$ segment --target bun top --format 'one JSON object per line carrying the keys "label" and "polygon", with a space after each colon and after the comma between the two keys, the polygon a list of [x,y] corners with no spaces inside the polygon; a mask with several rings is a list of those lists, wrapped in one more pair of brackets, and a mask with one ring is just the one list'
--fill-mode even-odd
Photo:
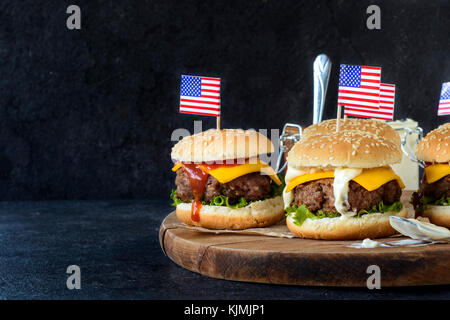
{"label": "bun top", "polygon": [[171,157],[174,162],[196,162],[194,163],[221,161],[231,159],[242,159],[256,157],[262,154],[272,153],[274,149],[272,142],[265,136],[253,130],[231,129],[225,129],[221,130],[211,129],[200,133],[185,137],[172,148]]}
{"label": "bun top", "polygon": [[402,153],[399,145],[388,139],[369,132],[355,131],[347,130],[303,138],[295,144],[288,154],[288,160],[289,166],[296,167],[335,167],[368,168],[384,166],[390,164],[399,163],[402,158]]}
{"label": "bun top", "polygon": [[421,140],[417,146],[417,150],[416,154],[418,159],[427,162],[447,163],[450,162],[450,123],[446,123],[431,131]]}
{"label": "bun top", "polygon": [[[345,131],[350,130],[354,131],[355,130],[372,133],[390,140],[397,144],[401,144],[401,139],[398,133],[388,124],[384,122],[378,120],[368,119],[364,119],[349,118],[345,119],[340,119],[340,130]],[[329,119],[321,122],[310,126],[304,129],[302,133],[302,137],[308,137],[313,136],[319,134],[325,134],[336,131],[336,119]]]}

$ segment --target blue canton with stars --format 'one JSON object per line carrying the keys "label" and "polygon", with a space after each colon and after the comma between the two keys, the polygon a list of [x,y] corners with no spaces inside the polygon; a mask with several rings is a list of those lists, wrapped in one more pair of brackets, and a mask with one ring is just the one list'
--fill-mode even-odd
{"label": "blue canton with stars", "polygon": [[442,87],[440,100],[446,100],[450,99],[450,82],[446,82],[448,83],[443,83]]}
{"label": "blue canton with stars", "polygon": [[183,96],[201,97],[201,77],[191,76],[186,76],[182,75],[181,80],[181,90],[180,95]]}
{"label": "blue canton with stars", "polygon": [[340,64],[340,69],[339,86],[346,87],[353,87],[360,88],[361,84],[361,66],[354,65],[350,65]]}

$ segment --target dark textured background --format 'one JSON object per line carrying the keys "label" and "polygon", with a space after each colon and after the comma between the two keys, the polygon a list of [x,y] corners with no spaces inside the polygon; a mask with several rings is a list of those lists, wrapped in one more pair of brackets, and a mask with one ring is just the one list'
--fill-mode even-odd
{"label": "dark textured background", "polygon": [[[285,122],[311,123],[312,118],[312,62],[318,53],[328,53],[333,64],[324,118],[335,117],[338,64],[343,63],[383,66],[382,81],[397,84],[396,118],[413,117],[427,131],[449,118],[436,116],[441,82],[450,81],[449,1],[375,1],[381,8],[381,30],[368,30],[366,8],[374,1],[276,1],[272,0],[190,1],[161,0],[145,1],[0,1],[0,200],[37,199],[92,199],[143,198],[159,195],[166,197],[173,184],[173,175],[170,171],[170,135],[175,128],[193,129],[193,120],[203,120],[203,129],[215,126],[214,118],[178,114],[179,83],[181,74],[217,76],[223,78],[222,99],[222,126],[244,128],[281,128]],[[70,32],[66,27],[66,6],[76,3],[82,9],[82,30]]]}

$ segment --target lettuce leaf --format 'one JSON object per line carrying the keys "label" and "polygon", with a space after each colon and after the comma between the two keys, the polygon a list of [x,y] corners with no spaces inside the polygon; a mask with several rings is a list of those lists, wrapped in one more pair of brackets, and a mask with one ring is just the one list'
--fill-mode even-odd
{"label": "lettuce leaf", "polygon": [[278,185],[272,181],[271,185],[271,189],[270,196],[265,198],[273,198],[279,196],[281,196],[283,191],[285,187],[285,181],[283,176],[277,175],[280,180],[282,183],[279,185]]}
{"label": "lettuce leaf", "polygon": [[[318,209],[317,213],[312,213],[305,205],[297,206],[295,205],[290,207],[286,208],[286,216],[293,218],[295,224],[301,226],[306,219],[309,218],[313,220],[317,219],[328,218],[333,218],[341,216],[339,213],[328,213]],[[355,218],[359,218],[365,214],[370,214],[378,212],[382,213],[389,212],[398,212],[402,210],[403,206],[400,201],[395,202],[390,205],[385,205],[382,200],[376,205],[374,205],[371,209],[367,210],[363,210],[359,211],[357,215],[353,216]]]}
{"label": "lettuce leaf", "polygon": [[[218,195],[213,198],[210,202],[202,201],[203,206],[204,205],[217,206],[225,206],[230,208],[233,209],[241,208],[246,206],[253,202],[253,201],[248,202],[245,198],[241,197],[238,202],[237,202],[233,204],[230,203],[229,197],[222,195]],[[172,206],[176,206],[181,203],[183,203],[184,202],[180,199],[176,198],[176,190],[172,190],[172,192],[170,196],[173,201]]]}
{"label": "lettuce leaf", "polygon": [[341,216],[340,215],[339,213],[327,213],[321,210],[317,210],[317,214],[312,213],[305,205],[298,206],[294,205],[295,206],[288,207],[284,210],[286,210],[286,216],[288,216],[294,219],[294,223],[300,226],[308,218],[312,219],[312,220],[325,218],[329,217],[330,218]]}
{"label": "lettuce leaf", "polygon": [[446,197],[446,196],[445,192],[439,199],[436,199],[432,197],[424,195],[420,196],[419,192],[414,192],[411,198],[410,202],[414,207],[416,211],[420,211],[420,212],[424,211],[427,205],[446,206],[450,206],[450,197]]}
{"label": "lettuce leaf", "polygon": [[439,199],[435,199],[431,197],[427,196],[424,195],[420,200],[423,205],[430,205],[449,206],[450,204],[450,197],[446,197],[446,196],[445,192]]}
{"label": "lettuce leaf", "polygon": [[229,199],[229,197],[222,195],[218,195],[220,196],[215,196],[209,203],[205,202],[204,204],[214,206],[226,206],[232,209],[236,209],[239,208],[244,207],[251,203],[252,202],[248,202],[245,198],[241,197],[238,202],[234,204],[230,204]]}
{"label": "lettuce leaf", "polygon": [[354,217],[361,217],[361,215],[374,213],[378,212],[382,213],[389,212],[398,212],[402,210],[403,206],[401,202],[400,201],[394,202],[394,203],[390,205],[385,205],[382,200],[376,205],[374,205],[371,209],[367,210],[363,210],[359,211],[357,215]]}
{"label": "lettuce leaf", "polygon": [[172,189],[170,196],[170,197],[173,201],[172,206],[176,206],[175,207],[179,204],[182,203],[182,200],[176,197],[176,190]]}

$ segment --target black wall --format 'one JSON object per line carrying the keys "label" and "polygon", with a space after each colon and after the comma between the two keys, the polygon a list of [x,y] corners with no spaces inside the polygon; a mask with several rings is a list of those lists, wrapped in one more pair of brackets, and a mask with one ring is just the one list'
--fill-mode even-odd
{"label": "black wall", "polygon": [[[222,127],[279,129],[288,121],[306,125],[312,122],[312,62],[318,53],[327,53],[333,64],[324,118],[334,118],[336,111],[338,67],[340,63],[382,66],[382,81],[397,84],[396,119],[408,117],[418,120],[426,132],[449,119],[437,116],[437,105],[442,82],[450,81],[450,1],[322,1],[244,0],[177,1],[173,0],[132,1],[0,1],[0,200],[35,199],[96,199],[166,197],[173,184],[174,175],[170,170],[171,132],[178,127],[193,130],[193,120],[203,120],[203,129],[215,126],[215,118],[178,114],[180,74],[217,76],[222,78]],[[66,8],[71,4],[80,5],[82,12],[82,30],[72,32],[66,28]],[[366,9],[372,3],[381,7],[381,30],[368,30]]]}

